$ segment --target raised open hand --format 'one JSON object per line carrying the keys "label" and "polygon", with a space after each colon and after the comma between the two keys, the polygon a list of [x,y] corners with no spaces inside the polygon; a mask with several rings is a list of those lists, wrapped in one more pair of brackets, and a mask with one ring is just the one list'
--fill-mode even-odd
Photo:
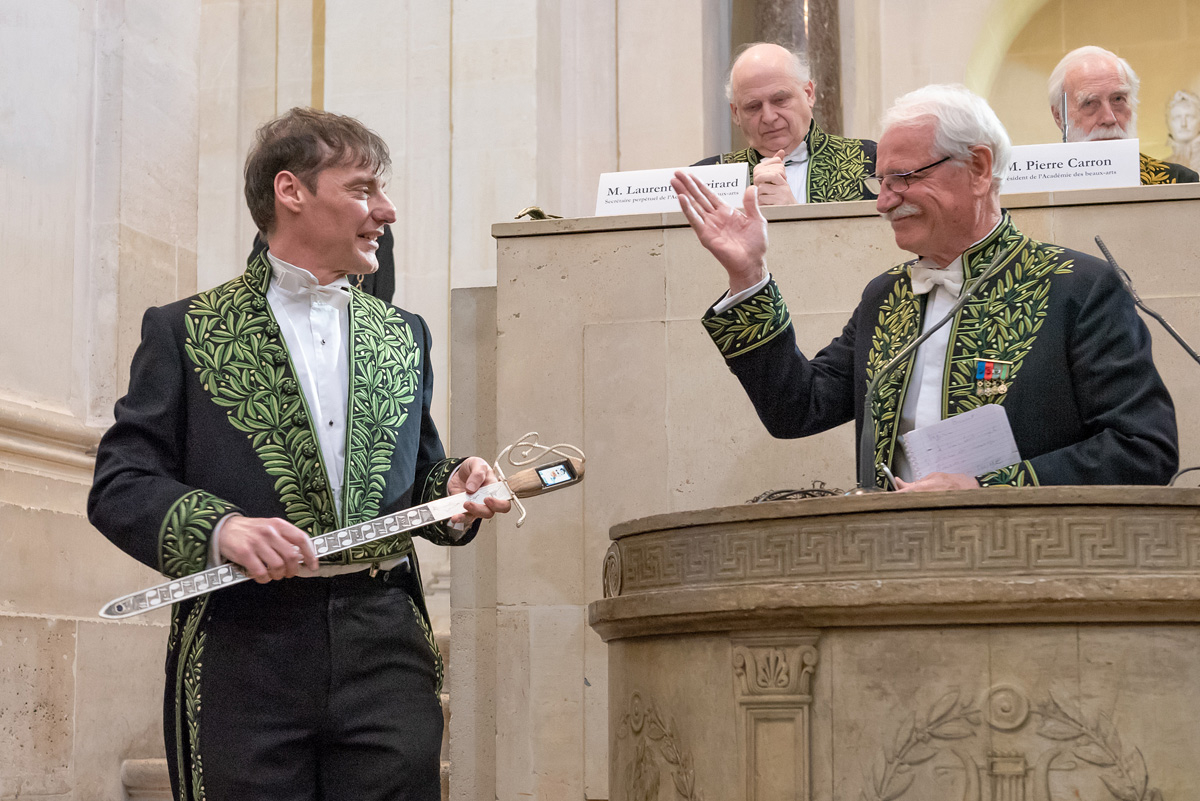
{"label": "raised open hand", "polygon": [[765,253],[768,245],[767,222],[761,215],[757,201],[757,188],[752,185],[748,187],[743,198],[744,212],[733,208],[722,201],[712,190],[689,174],[678,170],[670,183],[679,198],[682,210],[703,246],[713,254],[729,274],[731,295],[753,286],[766,275]]}

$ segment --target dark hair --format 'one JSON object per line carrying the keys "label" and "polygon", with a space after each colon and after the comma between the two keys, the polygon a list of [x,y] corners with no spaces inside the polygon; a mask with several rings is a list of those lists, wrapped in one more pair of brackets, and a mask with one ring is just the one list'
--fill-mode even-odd
{"label": "dark hair", "polygon": [[311,192],[316,192],[318,174],[325,168],[344,165],[369,167],[378,175],[387,171],[392,163],[387,146],[379,136],[354,118],[315,109],[296,107],[257,129],[245,166],[245,195],[252,218],[265,239],[275,225],[275,198],[274,181],[279,172],[288,171],[296,175]]}

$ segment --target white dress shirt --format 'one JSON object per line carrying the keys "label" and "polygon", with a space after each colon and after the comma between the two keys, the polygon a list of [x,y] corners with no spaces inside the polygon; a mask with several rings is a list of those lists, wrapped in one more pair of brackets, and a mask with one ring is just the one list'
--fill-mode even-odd
{"label": "white dress shirt", "polygon": [[784,158],[786,176],[789,186],[797,204],[805,204],[807,200],[807,176],[809,160],[809,156],[806,142],[802,141],[795,150]]}
{"label": "white dress shirt", "polygon": [[324,286],[308,271],[278,259],[268,249],[267,256],[272,268],[272,279],[266,294],[267,301],[278,323],[316,430],[327,481],[335,502],[339,520],[342,512],[342,488],[344,475],[346,422],[349,385],[348,349],[350,285],[344,276]]}
{"label": "white dress shirt", "polygon": [[[938,422],[942,419],[943,381],[952,324],[948,323],[936,332],[917,349],[899,422],[898,435]],[[963,272],[961,255],[943,270],[930,260],[922,259],[912,268],[915,275],[921,267],[928,270],[933,280],[923,283],[914,280],[914,294],[929,294],[922,322],[922,334],[946,315],[960,296]],[[893,462],[894,473],[904,480],[911,482],[914,478],[903,447],[898,447]]]}

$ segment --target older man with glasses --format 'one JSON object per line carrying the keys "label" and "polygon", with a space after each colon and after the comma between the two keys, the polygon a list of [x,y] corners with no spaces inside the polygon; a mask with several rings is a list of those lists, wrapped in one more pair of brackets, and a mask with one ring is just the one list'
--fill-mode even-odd
{"label": "older man with glasses", "polygon": [[[956,314],[881,382],[872,409],[877,432],[874,461],[896,473],[901,491],[939,490],[997,485],[1165,483],[1177,467],[1177,433],[1172,401],[1152,361],[1150,335],[1109,266],[1092,256],[1032,240],[1020,232],[999,205],[999,190],[1011,155],[1008,135],[986,102],[960,86],[929,86],[901,97],[884,116],[875,176],[867,182],[878,195],[877,210],[891,223],[897,244],[918,258],[890,269],[867,284],[859,305],[839,336],[810,360],[799,351],[787,307],[766,266],[767,224],[759,210],[755,186],[746,190],[743,213],[722,203],[709,189],[680,171],[672,182],[685,214],[700,240],[728,272],[730,291],[706,313],[703,323],[772,435],[791,438],[816,434],[853,419],[862,435],[867,381],[903,347],[951,311],[965,286],[998,259],[997,269]],[[980,476],[940,473],[913,475],[897,439],[900,435],[990,403],[1004,406],[1022,460]]]}

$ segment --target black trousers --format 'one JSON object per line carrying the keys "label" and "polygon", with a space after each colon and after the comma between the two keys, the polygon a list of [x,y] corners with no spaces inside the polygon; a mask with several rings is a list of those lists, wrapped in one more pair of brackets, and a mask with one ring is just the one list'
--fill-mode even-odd
{"label": "black trousers", "polygon": [[204,635],[197,753],[207,801],[437,801],[440,797],[440,751],[443,721],[437,690],[438,656],[426,633],[411,593],[412,576],[369,577],[365,572],[327,578],[301,578],[233,587],[215,594]]}

